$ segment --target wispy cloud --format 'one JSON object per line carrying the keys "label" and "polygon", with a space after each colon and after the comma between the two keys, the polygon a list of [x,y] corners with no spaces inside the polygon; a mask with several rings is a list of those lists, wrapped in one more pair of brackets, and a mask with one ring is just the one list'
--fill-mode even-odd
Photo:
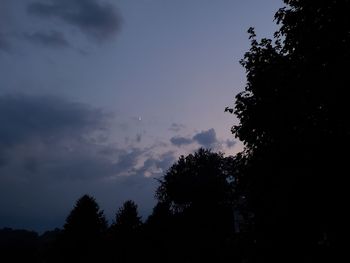
{"label": "wispy cloud", "polygon": [[[145,211],[150,210],[154,202],[153,197],[157,182],[152,178],[161,176],[176,159],[176,153],[170,150],[151,146],[125,147],[101,138],[107,135],[114,118],[112,114],[85,104],[73,102],[61,98],[50,96],[0,95],[0,205],[3,214],[9,221],[0,218],[0,224],[12,226],[12,221],[19,217],[33,226],[37,220],[33,207],[47,211],[47,218],[61,218],[62,224],[67,212],[67,208],[81,193],[91,193],[102,199],[106,199],[106,208],[112,211],[125,199],[132,199],[140,203]],[[62,207],[62,203],[67,203],[57,216],[56,207]],[[22,212],[14,214],[14,210]],[[42,196],[49,202],[43,201]],[[35,217],[35,222],[30,221]],[[43,225],[37,228],[42,229]],[[46,219],[46,223],[51,220]]]}
{"label": "wispy cloud", "polygon": [[7,52],[11,49],[10,44],[7,39],[6,35],[0,32],[0,51],[3,51]]}
{"label": "wispy cloud", "polygon": [[231,148],[236,145],[236,141],[234,140],[229,140],[229,139],[225,141],[226,146],[229,148]]}
{"label": "wispy cloud", "polygon": [[192,136],[175,136],[170,139],[170,141],[174,146],[179,147],[188,146],[192,146],[192,149],[195,145],[199,145],[201,147],[214,150],[222,150],[224,146],[225,147],[230,148],[234,147],[236,145],[236,141],[227,139],[228,140],[223,140],[218,138],[216,134],[216,132],[214,128],[209,129],[201,131],[196,133]]}
{"label": "wispy cloud", "polygon": [[48,32],[38,31],[34,33],[30,34],[25,34],[25,38],[31,42],[41,45],[45,47],[54,48],[65,48],[70,46],[70,45],[62,32],[52,30]]}
{"label": "wispy cloud", "polygon": [[28,5],[27,10],[29,14],[45,19],[58,19],[71,26],[78,28],[82,33],[99,41],[104,41],[116,35],[116,33],[120,30],[121,22],[120,16],[115,7],[109,4],[96,0],[49,0],[45,1],[36,1]]}
{"label": "wispy cloud", "polygon": [[186,126],[182,124],[178,123],[172,123],[169,129],[169,130],[174,132],[178,132],[185,128]]}
{"label": "wispy cloud", "polygon": [[15,54],[17,50],[25,50],[28,43],[35,44],[41,47],[51,48],[57,50],[64,50],[68,47],[75,49],[82,54],[86,54],[82,47],[87,43],[94,45],[114,39],[118,34],[121,28],[122,20],[115,4],[99,0],[28,0],[22,1],[0,0],[0,53],[6,53]]}
{"label": "wispy cloud", "polygon": [[184,145],[188,145],[192,143],[193,143],[193,139],[191,138],[184,137],[178,136],[174,137],[173,136],[170,140],[171,143],[176,146],[180,146],[179,147]]}
{"label": "wispy cloud", "polygon": [[217,139],[215,130],[212,128],[206,131],[202,131],[198,133],[193,136],[193,140],[195,141],[202,146],[206,148],[212,148],[218,143],[218,139]]}

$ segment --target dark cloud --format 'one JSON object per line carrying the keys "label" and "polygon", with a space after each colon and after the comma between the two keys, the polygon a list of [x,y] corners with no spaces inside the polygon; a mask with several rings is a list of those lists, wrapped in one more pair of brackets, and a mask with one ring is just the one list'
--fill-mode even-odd
{"label": "dark cloud", "polygon": [[230,139],[226,140],[226,146],[229,148],[231,148],[236,145],[236,141],[234,140],[228,140]]}
{"label": "dark cloud", "polygon": [[42,18],[56,18],[72,26],[79,28],[86,35],[100,41],[108,39],[116,34],[120,30],[121,19],[115,7],[109,4],[96,0],[49,0],[45,1],[37,1],[30,3],[27,7],[28,13]]}
{"label": "dark cloud", "polygon": [[163,157],[155,157],[152,148],[121,148],[108,142],[108,139],[98,139],[106,136],[111,116],[103,111],[84,104],[71,102],[55,97],[40,97],[21,95],[5,95],[0,97],[0,156],[1,166],[16,167],[27,172],[39,175],[49,174],[53,178],[58,178],[66,180],[94,180],[98,178],[113,178],[117,176],[135,175],[140,172],[141,166],[145,172],[148,168],[141,165],[143,158],[162,158],[160,162],[164,162]]}
{"label": "dark cloud", "polygon": [[177,136],[173,137],[170,140],[172,144],[179,147],[184,145],[188,145],[194,142],[193,139],[185,137]]}
{"label": "dark cloud", "polygon": [[143,215],[148,215],[154,203],[154,192],[158,183],[152,178],[160,176],[166,171],[175,160],[175,154],[171,152],[158,152],[154,147],[142,148],[127,148],[119,147],[108,140],[99,140],[101,135],[108,136],[109,123],[113,120],[111,115],[85,104],[71,102],[57,97],[39,97],[23,95],[1,95],[0,100],[0,206],[1,210],[0,221],[0,227],[6,226],[22,228],[34,228],[40,231],[62,225],[69,210],[79,196],[86,193],[96,196],[107,213],[111,217],[124,200],[133,199],[139,204]]}
{"label": "dark cloud", "polygon": [[1,0],[0,3],[0,53],[1,51],[5,52],[9,52],[11,49],[11,42],[9,34],[9,32],[12,27],[12,22],[10,18],[10,14],[11,10],[10,5],[11,7],[11,1],[7,0]]}
{"label": "dark cloud", "polygon": [[43,32],[39,31],[31,34],[25,34],[25,38],[31,42],[47,47],[54,48],[65,48],[70,46],[63,33],[58,31],[52,30],[48,32]]}
{"label": "dark cloud", "polygon": [[38,97],[34,96],[20,95],[2,95],[0,98],[0,146],[6,146],[20,143],[20,142],[34,138],[39,138],[43,141],[52,141],[68,136],[71,138],[80,138],[94,130],[102,129],[106,126],[107,114],[98,109],[95,109],[85,104],[69,102],[57,97],[43,96]]}
{"label": "dark cloud", "polygon": [[116,173],[118,176],[121,175],[130,175],[135,174],[136,168],[135,168],[140,158],[143,154],[146,151],[139,148],[133,148],[131,149],[121,149],[118,154],[118,158],[116,164],[115,162],[116,169],[117,167]]}
{"label": "dark cloud", "polygon": [[9,43],[7,38],[5,34],[2,34],[0,31],[0,51],[4,51],[7,52],[9,51],[11,47],[10,48],[10,43]]}
{"label": "dark cloud", "polygon": [[169,129],[170,130],[175,132],[179,132],[181,130],[185,128],[185,125],[176,123],[172,123],[172,124]]}
{"label": "dark cloud", "polygon": [[210,130],[200,132],[193,136],[193,140],[195,141],[202,146],[206,148],[214,148],[218,142],[218,139],[217,139],[215,130],[212,128],[213,129],[208,129]]}
{"label": "dark cloud", "polygon": [[23,166],[24,170],[25,170],[31,173],[37,173],[39,170],[39,162],[37,158],[30,157],[23,160]]}
{"label": "dark cloud", "polygon": [[164,174],[176,160],[175,154],[173,151],[169,151],[157,156],[152,156],[150,157],[145,160],[143,166],[137,171],[140,173],[146,176],[151,176],[149,175],[156,176],[160,176]]}
{"label": "dark cloud", "polygon": [[[102,42],[112,38],[118,33],[121,23],[121,18],[114,4],[105,2],[102,0],[25,0],[20,1],[6,0],[0,0],[0,53],[8,53],[15,54],[19,51],[25,50],[28,43],[36,44],[40,46],[48,47],[56,49],[70,47],[74,49],[83,55],[88,54],[82,46],[81,36],[86,36],[94,44]],[[38,18],[42,20],[41,23],[37,21]],[[76,31],[80,32],[83,34],[76,34]]]}
{"label": "dark cloud", "polygon": [[165,171],[170,168],[171,165],[173,165],[177,158],[176,159],[176,155],[173,151],[169,151],[161,155],[158,159],[157,166],[163,170],[164,171]]}
{"label": "dark cloud", "polygon": [[142,138],[142,134],[138,133],[136,136],[136,142],[139,142],[137,143],[141,142]]}
{"label": "dark cloud", "polygon": [[[214,149],[215,150],[219,150],[221,147],[223,142],[219,140],[217,138],[215,130],[212,127],[211,129],[204,131],[199,132],[195,134],[192,138],[179,136],[172,137],[170,140],[172,144],[178,147],[184,146],[185,145],[189,145],[194,143],[198,143],[201,147]],[[225,142],[226,145],[231,145],[229,141]]]}

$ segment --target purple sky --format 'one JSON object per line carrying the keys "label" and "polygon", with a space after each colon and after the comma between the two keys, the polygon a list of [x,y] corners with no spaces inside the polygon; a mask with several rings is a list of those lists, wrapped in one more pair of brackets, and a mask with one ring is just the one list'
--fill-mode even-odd
{"label": "purple sky", "polygon": [[86,193],[94,195],[110,221],[117,209],[126,199],[132,199],[138,203],[141,214],[145,217],[149,214],[154,204],[153,193],[157,185],[154,177],[160,176],[180,155],[192,152],[200,147],[206,147],[232,155],[243,148],[230,133],[230,127],[237,121],[233,116],[224,112],[225,107],[233,104],[234,96],[245,87],[245,72],[238,62],[249,48],[247,29],[253,25],[260,37],[270,37],[277,28],[273,21],[274,12],[283,5],[280,0],[123,0],[116,1],[88,0],[0,0],[0,212],[0,227],[26,228],[41,231],[61,226],[77,198]]}

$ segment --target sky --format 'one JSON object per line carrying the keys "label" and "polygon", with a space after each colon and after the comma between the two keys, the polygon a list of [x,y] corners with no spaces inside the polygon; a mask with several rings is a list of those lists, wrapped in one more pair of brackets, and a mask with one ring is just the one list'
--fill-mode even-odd
{"label": "sky", "polygon": [[239,123],[234,116],[224,112],[225,107],[234,105],[234,97],[245,88],[245,70],[238,62],[249,49],[248,28],[254,26],[259,37],[271,37],[277,28],[273,20],[274,13],[282,6],[282,0],[55,0],[0,0],[0,227],[23,228],[40,232],[62,226],[75,201],[84,194],[93,195],[111,223],[117,210],[126,200],[133,199],[138,205],[139,211],[145,220],[155,203],[154,192],[158,184],[155,178],[159,178],[182,154],[186,155],[202,147],[232,155],[242,150],[242,145],[230,132],[231,125]]}

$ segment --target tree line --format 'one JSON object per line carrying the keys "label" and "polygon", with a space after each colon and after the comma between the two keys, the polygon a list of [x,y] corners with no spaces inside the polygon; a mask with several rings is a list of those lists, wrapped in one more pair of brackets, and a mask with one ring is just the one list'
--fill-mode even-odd
{"label": "tree line", "polygon": [[217,153],[204,149],[198,151],[185,157],[181,156],[159,181],[159,185],[155,194],[157,202],[150,216],[143,223],[138,212],[137,204],[131,200],[126,201],[116,212],[113,223],[109,225],[103,212],[93,196],[87,195],[81,196],[67,217],[63,228],[47,232],[40,236],[34,232],[6,229],[0,230],[0,245],[2,254],[15,261],[20,260],[39,262],[135,262],[139,261],[162,262],[201,262],[207,260],[218,262],[227,262],[235,256],[229,248],[234,246],[235,238],[234,209],[233,200],[234,196],[233,157],[226,157],[221,153]]}
{"label": "tree line", "polygon": [[[285,7],[276,12],[275,20],[280,27],[272,39],[258,39],[253,28],[248,29],[251,47],[240,63],[246,70],[247,83],[244,91],[237,95],[234,106],[225,109],[237,116],[239,123],[232,127],[232,132],[244,145],[244,150],[233,157],[224,157],[222,153],[216,153],[203,149],[178,160],[159,180],[159,186],[155,194],[158,201],[151,214],[145,222],[141,222],[135,202],[128,201],[117,211],[115,221],[111,226],[107,226],[105,218],[92,196],[84,196],[79,200],[69,216],[63,229],[47,235],[51,241],[40,245],[44,262],[66,261],[83,262],[91,261],[132,262],[142,260],[157,262],[239,262],[244,263],[305,262],[340,262],[345,254],[347,241],[347,183],[350,141],[350,107],[349,98],[350,76],[350,0],[313,1],[299,0],[284,0]],[[23,249],[28,249],[26,243],[41,242],[34,234],[27,232],[23,240]]]}

